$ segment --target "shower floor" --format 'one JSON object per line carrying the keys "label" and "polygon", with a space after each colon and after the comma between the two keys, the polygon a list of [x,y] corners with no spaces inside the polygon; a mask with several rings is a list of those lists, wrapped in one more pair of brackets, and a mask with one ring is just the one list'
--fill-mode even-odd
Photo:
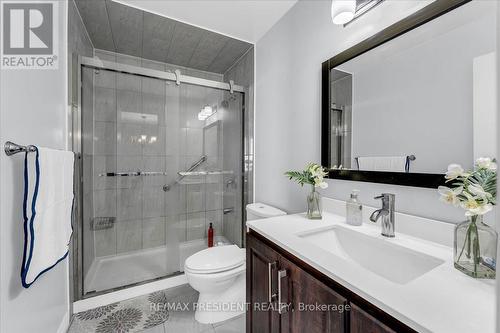
{"label": "shower floor", "polygon": [[[201,239],[192,241],[181,243],[179,247],[178,260],[168,257],[168,247],[160,247],[132,252],[116,255],[96,258],[92,264],[85,278],[84,285],[86,293],[91,292],[97,292],[138,283],[179,273],[184,271],[184,261],[191,255],[208,247],[205,239]],[[217,236],[214,241],[230,244],[224,236]]]}

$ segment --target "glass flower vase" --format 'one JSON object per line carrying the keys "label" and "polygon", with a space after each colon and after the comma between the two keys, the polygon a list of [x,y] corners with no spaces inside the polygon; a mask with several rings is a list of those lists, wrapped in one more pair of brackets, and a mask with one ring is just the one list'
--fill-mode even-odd
{"label": "glass flower vase", "polygon": [[307,217],[310,219],[322,219],[322,218],[321,195],[317,192],[314,186],[312,186],[312,191],[308,194],[307,199]]}
{"label": "glass flower vase", "polygon": [[469,216],[469,220],[459,224],[455,227],[454,242],[454,265],[456,269],[472,277],[477,278],[495,279],[496,273],[497,233],[494,229],[483,223],[483,215]]}

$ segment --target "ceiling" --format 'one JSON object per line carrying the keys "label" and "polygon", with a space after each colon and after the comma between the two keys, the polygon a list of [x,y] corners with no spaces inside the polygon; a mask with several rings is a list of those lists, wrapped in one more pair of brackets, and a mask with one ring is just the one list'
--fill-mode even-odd
{"label": "ceiling", "polygon": [[[252,44],[162,16],[109,0],[75,0],[78,9],[95,48],[111,51],[196,69],[218,73],[224,73],[244,54],[251,48]],[[158,3],[170,2],[168,1],[154,1]]]}
{"label": "ceiling", "polygon": [[194,25],[252,43],[256,43],[298,0],[201,0],[165,0],[161,1],[157,0],[116,0],[122,3],[155,13],[177,20]]}

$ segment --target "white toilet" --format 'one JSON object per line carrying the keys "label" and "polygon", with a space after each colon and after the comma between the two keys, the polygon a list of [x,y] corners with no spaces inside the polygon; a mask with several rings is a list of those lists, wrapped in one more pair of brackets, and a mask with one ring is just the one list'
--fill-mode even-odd
{"label": "white toilet", "polygon": [[[234,245],[225,245],[205,249],[190,256],[185,262],[184,272],[191,287],[199,292],[199,298],[196,305],[195,318],[198,322],[205,324],[211,324],[230,319],[244,313],[246,309],[246,291],[245,287],[246,271],[246,250]],[[247,205],[247,220],[286,215],[286,213],[276,208],[263,204],[256,203]]]}

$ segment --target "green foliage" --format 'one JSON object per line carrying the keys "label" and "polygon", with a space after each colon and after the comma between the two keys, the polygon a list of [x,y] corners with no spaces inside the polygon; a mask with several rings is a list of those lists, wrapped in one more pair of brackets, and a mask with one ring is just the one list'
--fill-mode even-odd
{"label": "green foliage", "polygon": [[[471,197],[482,204],[489,204],[496,205],[496,200],[497,188],[496,184],[497,178],[497,174],[496,170],[485,168],[478,168],[474,170],[469,171],[454,179],[451,179],[446,182],[453,181],[452,188],[462,188],[462,192],[456,196],[462,201],[466,201]],[[470,189],[474,187],[482,188],[488,195],[483,197],[479,197]]]}
{"label": "green foliage", "polygon": [[302,186],[306,184],[314,185],[314,180],[311,173],[306,170],[301,172],[297,171],[289,171],[284,174],[291,180],[295,181]]}
{"label": "green foliage", "polygon": [[309,163],[304,171],[289,171],[284,174],[291,180],[294,180],[303,187],[304,184],[308,184],[319,187],[324,188],[328,186],[326,182],[324,182],[324,178],[327,174],[326,170],[320,165],[313,163]]}

